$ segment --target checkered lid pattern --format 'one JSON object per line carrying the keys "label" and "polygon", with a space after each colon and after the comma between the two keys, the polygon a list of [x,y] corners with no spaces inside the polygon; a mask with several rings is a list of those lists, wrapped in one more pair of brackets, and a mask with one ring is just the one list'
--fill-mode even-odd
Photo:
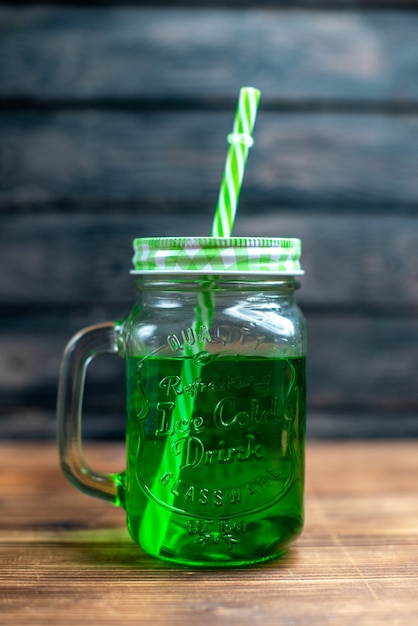
{"label": "checkered lid pattern", "polygon": [[224,274],[263,274],[268,273],[284,275],[299,275],[304,273],[300,266],[301,246],[301,240],[292,238],[226,237],[225,238],[205,237],[187,238],[165,237],[163,238],[142,238],[134,240],[133,274],[158,273]]}

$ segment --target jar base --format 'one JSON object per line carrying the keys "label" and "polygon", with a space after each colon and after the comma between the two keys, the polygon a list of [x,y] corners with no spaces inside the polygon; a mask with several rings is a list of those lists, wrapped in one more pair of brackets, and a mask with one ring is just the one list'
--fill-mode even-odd
{"label": "jar base", "polygon": [[229,568],[251,566],[279,558],[287,552],[291,544],[295,541],[302,531],[303,521],[300,517],[286,516],[281,516],[258,520],[245,526],[236,520],[236,528],[241,529],[242,533],[232,531],[226,532],[224,527],[221,532],[186,534],[180,524],[171,524],[164,540],[159,546],[153,543],[156,535],[145,537],[141,532],[140,527],[134,527],[128,523],[132,537],[147,553],[156,558],[182,567],[199,568]]}
{"label": "jar base", "polygon": [[168,562],[183,568],[198,569],[220,569],[227,568],[231,569],[238,568],[251,567],[275,560],[285,556],[288,551],[289,547],[274,554],[262,557],[252,558],[254,559],[233,560],[229,561],[219,560],[209,562],[207,561],[194,561],[185,559],[173,558],[160,554],[157,558],[162,561]]}

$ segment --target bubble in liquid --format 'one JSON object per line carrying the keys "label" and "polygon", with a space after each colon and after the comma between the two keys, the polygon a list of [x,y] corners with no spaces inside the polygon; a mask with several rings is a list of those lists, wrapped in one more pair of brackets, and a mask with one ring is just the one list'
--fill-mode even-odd
{"label": "bubble in liquid", "polygon": [[196,365],[203,366],[207,364],[211,361],[213,357],[206,351],[202,351],[193,356],[193,361]]}

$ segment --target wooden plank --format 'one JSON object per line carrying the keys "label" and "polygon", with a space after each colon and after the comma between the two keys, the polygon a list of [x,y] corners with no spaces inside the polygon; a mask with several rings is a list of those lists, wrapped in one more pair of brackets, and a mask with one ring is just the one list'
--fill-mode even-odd
{"label": "wooden plank", "polygon": [[[394,407],[387,409],[369,407],[365,409],[345,410],[338,408],[334,410],[329,408],[317,410],[309,406],[307,416],[307,437],[309,441],[324,441],[328,440],[337,441],[368,440],[394,440],[414,438],[418,438],[417,409],[406,410],[408,409]],[[100,432],[99,428],[94,429],[95,422],[91,418],[91,438],[100,438]],[[116,432],[109,429],[109,435],[108,440],[112,440]],[[123,429],[120,436],[123,437]]]}
{"label": "wooden plank", "polygon": [[[361,10],[380,10],[384,9],[393,10],[408,10],[417,7],[417,0],[294,0],[258,0],[257,7],[286,9],[293,8],[305,8],[311,11],[328,9]],[[51,0],[40,2],[36,0],[16,0],[15,4],[22,6],[36,6],[40,4],[44,6],[74,6],[107,8],[117,6],[127,7],[154,8],[158,7],[162,9],[177,7],[178,8],[193,8],[204,9],[208,7],[208,0],[164,0]],[[210,7],[220,8],[249,9],[253,4],[251,0],[214,0],[210,3]],[[6,0],[0,0],[0,6],[11,4]]]}
{"label": "wooden plank", "polygon": [[[294,0],[257,0],[257,7],[263,8],[296,9],[305,9],[312,11],[331,9],[356,10],[405,10],[414,9],[417,5],[417,0]],[[173,8],[186,8],[203,9],[208,8],[208,0],[163,0],[51,0],[40,2],[36,0],[16,0],[15,4],[26,7],[36,6],[40,4],[44,6],[77,6],[98,8],[121,7],[158,8],[162,9]],[[253,6],[252,0],[212,0],[209,7],[216,8],[247,9]],[[0,6],[4,5],[9,6],[10,2],[6,0],[0,0]]]}
{"label": "wooden plank", "polygon": [[[56,7],[0,8],[0,94],[3,98],[32,99],[40,101],[82,101],[99,98],[112,101],[135,99],[177,100],[206,98],[210,101],[222,99],[234,100],[241,84],[254,84],[261,89],[266,100],[291,101],[303,99],[390,102],[416,101],[418,96],[418,42],[416,36],[418,28],[418,13],[398,11],[324,11],[280,10],[282,2],[267,8],[243,11],[227,10],[222,2],[222,10],[204,7],[193,11],[187,8],[126,7]],[[332,10],[340,3],[328,3]],[[371,4],[384,7],[385,2]]]}
{"label": "wooden plank", "polygon": [[[121,312],[129,307],[135,298],[131,276],[132,240],[135,236],[182,235],[205,235],[210,232],[211,209],[204,214],[167,215],[162,211],[160,218],[155,210],[144,216],[138,206],[138,214],[76,214],[2,215],[0,219],[2,242],[0,249],[0,266],[8,269],[0,274],[0,303],[3,307],[61,305],[102,307],[111,304]],[[306,272],[297,298],[305,310],[337,308],[364,310],[393,311],[409,314],[418,301],[418,250],[416,243],[418,215],[361,215],[361,205],[359,215],[339,214],[337,206],[335,215],[295,213],[281,211],[238,215],[235,234],[246,236],[296,236],[302,238],[303,246],[302,262]]]}
{"label": "wooden plank", "polygon": [[[394,407],[388,410],[370,408],[355,410],[337,408],[333,410],[326,407],[317,410],[308,405],[307,420],[307,439],[310,441],[395,440],[418,438],[417,410],[407,410]],[[1,441],[48,441],[56,439],[56,414],[52,405],[48,408],[36,406],[34,402],[31,406],[3,406],[0,416]],[[83,409],[83,437],[86,442],[95,441],[125,441],[125,412],[121,406],[114,405],[108,405],[100,411],[97,407],[88,406]],[[55,394],[51,399],[55,401]]]}
{"label": "wooden plank", "polygon": [[[418,395],[415,382],[415,373],[418,367],[418,322],[416,317],[379,317],[364,315],[310,313],[307,317],[309,342],[308,359],[308,414],[314,415],[310,432],[313,436],[346,437],[370,436],[385,437],[418,436],[418,423],[415,416],[418,409]],[[9,436],[22,436],[25,432],[41,436],[50,435],[54,428],[51,424],[55,410],[59,366],[64,347],[71,335],[85,325],[112,317],[99,312],[71,317],[62,312],[41,314],[29,319],[22,314],[12,320],[3,319],[0,337],[0,392],[1,418],[4,422],[3,434]],[[124,362],[114,356],[96,358],[89,368],[84,402],[86,417],[86,432],[91,436],[107,437],[124,433]],[[27,418],[30,414],[35,414],[32,424]]]}
{"label": "wooden plank", "polygon": [[[104,502],[83,496],[64,480],[57,465],[55,445],[2,445],[0,449],[0,485],[2,496],[2,514],[0,522],[0,608],[3,618],[9,626],[24,625],[29,620],[35,626],[46,624],[67,625],[75,621],[92,624],[184,625],[195,624],[197,618],[202,626],[248,626],[259,623],[265,626],[277,626],[278,615],[282,624],[322,626],[328,622],[346,626],[415,625],[418,606],[415,590],[418,582],[416,564],[418,557],[416,520],[418,513],[416,493],[417,456],[415,442],[394,444],[310,444],[307,449],[306,522],[303,534],[283,558],[258,567],[237,570],[189,571],[172,567],[152,559],[135,547],[126,530],[123,512]],[[90,446],[85,452],[95,467],[124,466],[123,446]]]}
{"label": "wooden plank", "polygon": [[308,325],[309,356],[308,363],[309,389],[310,406],[318,411],[324,408],[335,411],[340,410],[362,411],[366,408],[376,412],[380,410],[411,411],[416,410],[418,405],[418,394],[415,383],[415,372],[418,365],[418,356],[415,349],[418,325],[414,315],[407,317],[389,316],[380,318],[373,315],[327,314],[319,313],[307,315]]}
{"label": "wooden plank", "polygon": [[[2,208],[48,207],[58,202],[94,202],[103,208],[126,202],[138,206],[150,199],[154,202],[196,205],[206,201],[206,205],[215,206],[226,153],[226,137],[231,128],[233,113],[191,111],[122,113],[79,111],[52,113],[3,113],[0,122],[1,145],[0,204]],[[418,116],[309,114],[293,115],[261,111],[255,135],[256,145],[250,156],[245,179],[243,197],[260,207],[294,206],[307,209],[320,206],[335,210],[371,203],[374,208],[415,206],[418,201],[418,180],[415,174],[418,161]]]}

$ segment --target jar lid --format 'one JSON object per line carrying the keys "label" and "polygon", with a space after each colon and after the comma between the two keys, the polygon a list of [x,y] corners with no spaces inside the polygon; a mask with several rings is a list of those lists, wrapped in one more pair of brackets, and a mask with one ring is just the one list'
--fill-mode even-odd
{"label": "jar lid", "polygon": [[160,238],[136,238],[133,243],[134,251],[132,274],[159,273],[198,273],[222,275],[231,274],[260,274],[271,273],[283,275],[300,275],[304,273],[300,266],[301,246],[301,239],[291,238],[231,237],[227,238],[203,237],[188,238],[184,237],[164,237]]}

